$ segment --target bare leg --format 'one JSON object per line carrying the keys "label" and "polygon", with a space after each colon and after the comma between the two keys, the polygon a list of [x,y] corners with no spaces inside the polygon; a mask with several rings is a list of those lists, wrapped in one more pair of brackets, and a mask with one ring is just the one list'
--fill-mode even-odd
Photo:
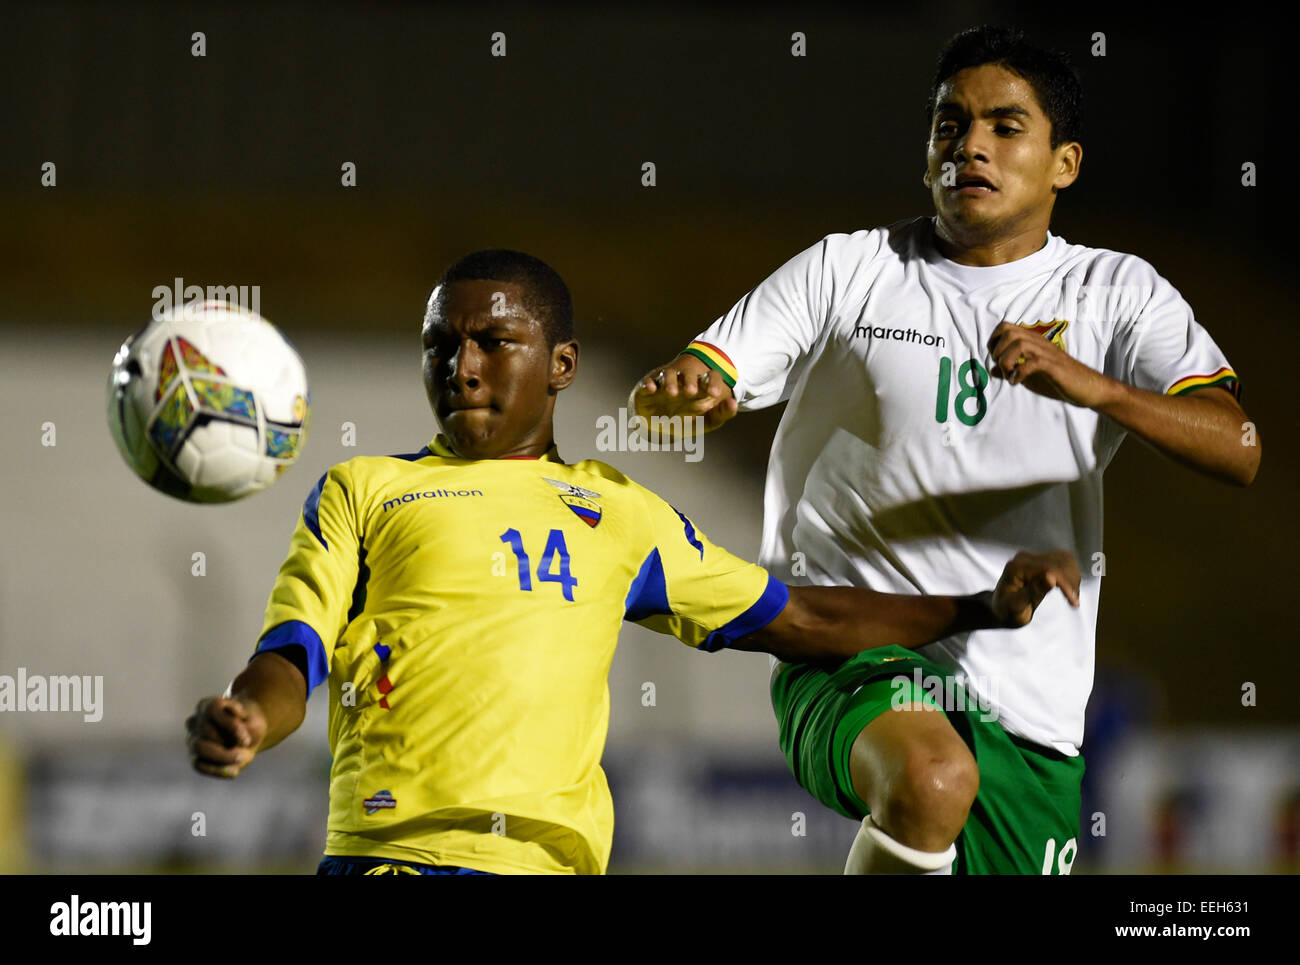
{"label": "bare leg", "polygon": [[[849,865],[859,865],[858,873],[870,873],[874,869],[900,871],[944,866],[940,855],[949,849],[961,831],[978,790],[979,774],[973,756],[945,716],[918,703],[907,708],[891,709],[873,719],[858,735],[851,748],[850,773],[855,793],[868,805],[872,816],[859,833]],[[881,852],[878,831],[902,847],[889,854]],[[907,848],[923,854],[907,855]]]}

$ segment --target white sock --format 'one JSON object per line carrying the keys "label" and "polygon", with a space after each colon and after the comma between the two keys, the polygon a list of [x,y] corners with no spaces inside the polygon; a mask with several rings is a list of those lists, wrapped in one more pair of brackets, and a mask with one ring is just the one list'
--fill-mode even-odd
{"label": "white sock", "polygon": [[864,819],[851,848],[844,871],[845,875],[882,874],[924,874],[951,875],[956,853],[955,843],[942,852],[921,851],[902,844],[881,830],[868,814]]}

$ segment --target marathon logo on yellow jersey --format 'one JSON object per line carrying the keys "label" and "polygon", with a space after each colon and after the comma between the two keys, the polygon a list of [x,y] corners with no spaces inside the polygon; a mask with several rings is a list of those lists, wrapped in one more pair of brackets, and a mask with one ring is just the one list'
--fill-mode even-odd
{"label": "marathon logo on yellow jersey", "polygon": [[1042,335],[1063,351],[1067,351],[1063,336],[1069,325],[1067,320],[1054,319],[1050,321],[1039,321],[1032,323],[1022,322],[1018,324],[1030,331]]}
{"label": "marathon logo on yellow jersey", "polygon": [[471,490],[440,490],[407,493],[393,499],[387,500],[383,503],[383,511],[386,512],[392,508],[421,499],[428,499],[452,497],[483,496],[482,491],[477,489]]}
{"label": "marathon logo on yellow jersey", "polygon": [[368,816],[378,813],[380,810],[391,809],[395,809],[397,803],[395,798],[389,790],[385,789],[378,792],[372,797],[367,798],[362,802]]}
{"label": "marathon logo on yellow jersey", "polygon": [[600,497],[599,493],[561,481],[543,477],[546,482],[562,490],[558,497],[574,514],[591,528],[595,528],[599,523],[603,514],[602,507],[596,502]]}

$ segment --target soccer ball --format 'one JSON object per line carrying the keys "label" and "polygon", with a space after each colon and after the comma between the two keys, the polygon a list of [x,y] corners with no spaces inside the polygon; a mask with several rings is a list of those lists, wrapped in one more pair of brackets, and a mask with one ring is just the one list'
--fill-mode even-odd
{"label": "soccer ball", "polygon": [[297,458],[305,441],[310,415],[310,396],[305,367],[296,350],[271,323],[252,312],[220,300],[186,304],[161,314],[123,344],[114,358],[108,386],[108,419],[112,435],[126,462],[142,479],[163,493],[191,502],[214,503],[233,501],[266,488]]}

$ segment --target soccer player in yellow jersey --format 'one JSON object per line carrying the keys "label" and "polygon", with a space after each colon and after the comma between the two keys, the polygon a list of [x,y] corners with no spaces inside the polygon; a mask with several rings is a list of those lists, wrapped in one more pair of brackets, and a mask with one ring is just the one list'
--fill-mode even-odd
{"label": "soccer player in yellow jersey", "polygon": [[467,255],[448,270],[429,300],[423,331],[423,382],[443,432],[417,453],[352,459],[330,468],[307,498],[270,598],[257,651],[224,696],[202,699],[186,726],[193,765],[201,773],[230,778],[300,725],[311,688],[328,681],[332,764],[326,855],[319,873],[604,873],[611,849],[614,808],[600,762],[609,722],[607,677],[622,620],[636,620],[699,648],[755,650],[802,661],[837,661],[870,647],[923,645],[964,628],[1023,626],[1053,586],[1077,602],[1078,566],[1070,554],[1022,555],[1008,565],[995,592],[965,598],[892,595],[840,587],[790,587],[710,542],[687,516],[603,462],[563,463],[551,434],[555,399],[576,377],[579,354],[568,291],[560,277],[541,261],[519,252],[496,250]]}

